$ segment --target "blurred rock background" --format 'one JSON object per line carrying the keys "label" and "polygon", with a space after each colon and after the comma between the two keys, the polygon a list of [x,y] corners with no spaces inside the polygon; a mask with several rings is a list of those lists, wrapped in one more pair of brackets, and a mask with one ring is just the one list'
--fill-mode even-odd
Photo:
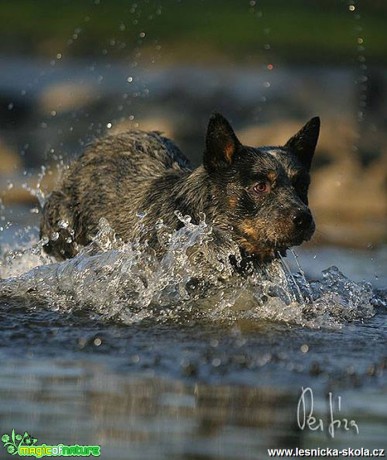
{"label": "blurred rock background", "polygon": [[37,205],[37,184],[44,194],[52,188],[62,164],[82,150],[94,137],[135,127],[160,130],[175,140],[196,165],[201,161],[207,120],[211,112],[219,111],[229,118],[243,143],[255,145],[282,144],[312,116],[319,115],[322,120],[321,136],[312,174],[313,181],[309,199],[319,227],[313,244],[336,244],[364,248],[380,245],[387,242],[387,62],[386,35],[387,3],[382,0],[297,0],[290,2],[283,0],[157,0],[134,1],[120,0],[17,0],[2,0],[0,11],[0,195],[4,208],[20,205],[35,209]]}

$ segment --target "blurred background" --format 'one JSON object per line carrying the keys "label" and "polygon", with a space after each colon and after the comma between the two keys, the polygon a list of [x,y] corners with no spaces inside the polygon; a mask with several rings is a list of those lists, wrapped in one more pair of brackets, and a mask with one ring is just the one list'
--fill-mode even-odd
{"label": "blurred background", "polygon": [[338,245],[361,249],[380,247],[387,241],[387,134],[387,56],[386,33],[387,3],[382,0],[292,0],[144,0],[140,1],[118,0],[2,0],[0,10],[0,196],[3,209],[28,209],[27,216],[36,219],[39,198],[53,187],[61,164],[81,151],[90,140],[107,132],[116,132],[133,127],[159,130],[172,137],[196,165],[201,161],[208,116],[214,111],[222,112],[232,123],[243,143],[253,145],[282,144],[313,116],[318,115],[322,118],[321,138],[313,167],[310,200],[318,228],[313,244]]}

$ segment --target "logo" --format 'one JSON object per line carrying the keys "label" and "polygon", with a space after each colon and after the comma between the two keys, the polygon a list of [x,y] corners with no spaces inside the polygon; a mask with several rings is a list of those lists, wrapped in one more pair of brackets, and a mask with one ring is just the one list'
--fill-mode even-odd
{"label": "logo", "polygon": [[49,457],[91,457],[89,456],[99,457],[101,453],[101,447],[98,445],[67,445],[61,444],[55,445],[37,444],[37,439],[33,437],[26,431],[23,435],[15,433],[14,428],[9,436],[9,434],[2,434],[1,441],[3,442],[3,446],[9,454],[24,457],[30,457],[41,458],[46,456]]}

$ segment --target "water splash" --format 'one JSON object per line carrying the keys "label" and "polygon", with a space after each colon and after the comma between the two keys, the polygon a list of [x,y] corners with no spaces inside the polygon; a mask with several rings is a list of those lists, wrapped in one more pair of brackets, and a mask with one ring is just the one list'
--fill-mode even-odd
{"label": "water splash", "polygon": [[31,186],[26,183],[25,183],[21,186],[32,195],[31,196],[35,197],[38,201],[40,208],[42,209],[46,200],[46,197],[42,190],[41,185],[42,182],[46,174],[47,170],[45,166],[41,166],[41,171],[38,175],[36,186],[34,187]]}
{"label": "water splash", "polygon": [[212,239],[212,231],[203,218],[197,225],[192,223],[190,217],[176,213],[185,226],[173,233],[169,233],[160,220],[157,224],[159,236],[165,247],[165,255],[158,259],[153,250],[145,244],[138,243],[124,244],[118,241],[106,220],[101,220],[100,229],[92,244],[80,252],[75,258],[58,263],[42,252],[44,241],[35,242],[31,247],[7,252],[2,255],[0,297],[23,299],[33,309],[43,304],[47,308],[63,312],[81,311],[104,320],[112,320],[127,324],[148,319],[163,321],[209,320],[214,321],[270,321],[315,328],[337,328],[349,321],[369,318],[375,314],[374,292],[368,283],[356,283],[348,279],[335,267],[325,270],[320,281],[308,282],[302,270],[295,274],[291,273],[284,259],[276,260],[249,276],[237,274],[227,257],[214,258],[214,253],[207,248]]}

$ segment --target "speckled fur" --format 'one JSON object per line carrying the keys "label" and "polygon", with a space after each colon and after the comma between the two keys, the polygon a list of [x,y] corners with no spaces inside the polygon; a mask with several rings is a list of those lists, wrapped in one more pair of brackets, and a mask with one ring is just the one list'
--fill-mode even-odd
{"label": "speckled fur", "polygon": [[[134,131],[105,137],[87,148],[81,157],[72,163],[65,172],[58,188],[52,192],[45,205],[41,225],[41,236],[49,239],[44,249],[59,259],[76,256],[80,246],[88,245],[97,232],[100,219],[105,218],[122,241],[146,240],[158,253],[162,252],[154,225],[161,217],[166,226],[172,230],[177,229],[183,225],[175,215],[176,210],[198,222],[202,212],[214,230],[213,249],[237,244],[245,256],[269,259],[290,246],[309,239],[314,230],[313,219],[308,217],[307,228],[295,228],[294,212],[310,214],[307,204],[307,190],[309,183],[309,169],[317,140],[319,124],[318,119],[313,119],[283,147],[252,148],[241,145],[228,122],[221,115],[215,114],[210,119],[202,165],[192,171],[190,163],[174,143],[157,132]],[[268,181],[271,192],[260,195],[253,191],[256,181]]]}

